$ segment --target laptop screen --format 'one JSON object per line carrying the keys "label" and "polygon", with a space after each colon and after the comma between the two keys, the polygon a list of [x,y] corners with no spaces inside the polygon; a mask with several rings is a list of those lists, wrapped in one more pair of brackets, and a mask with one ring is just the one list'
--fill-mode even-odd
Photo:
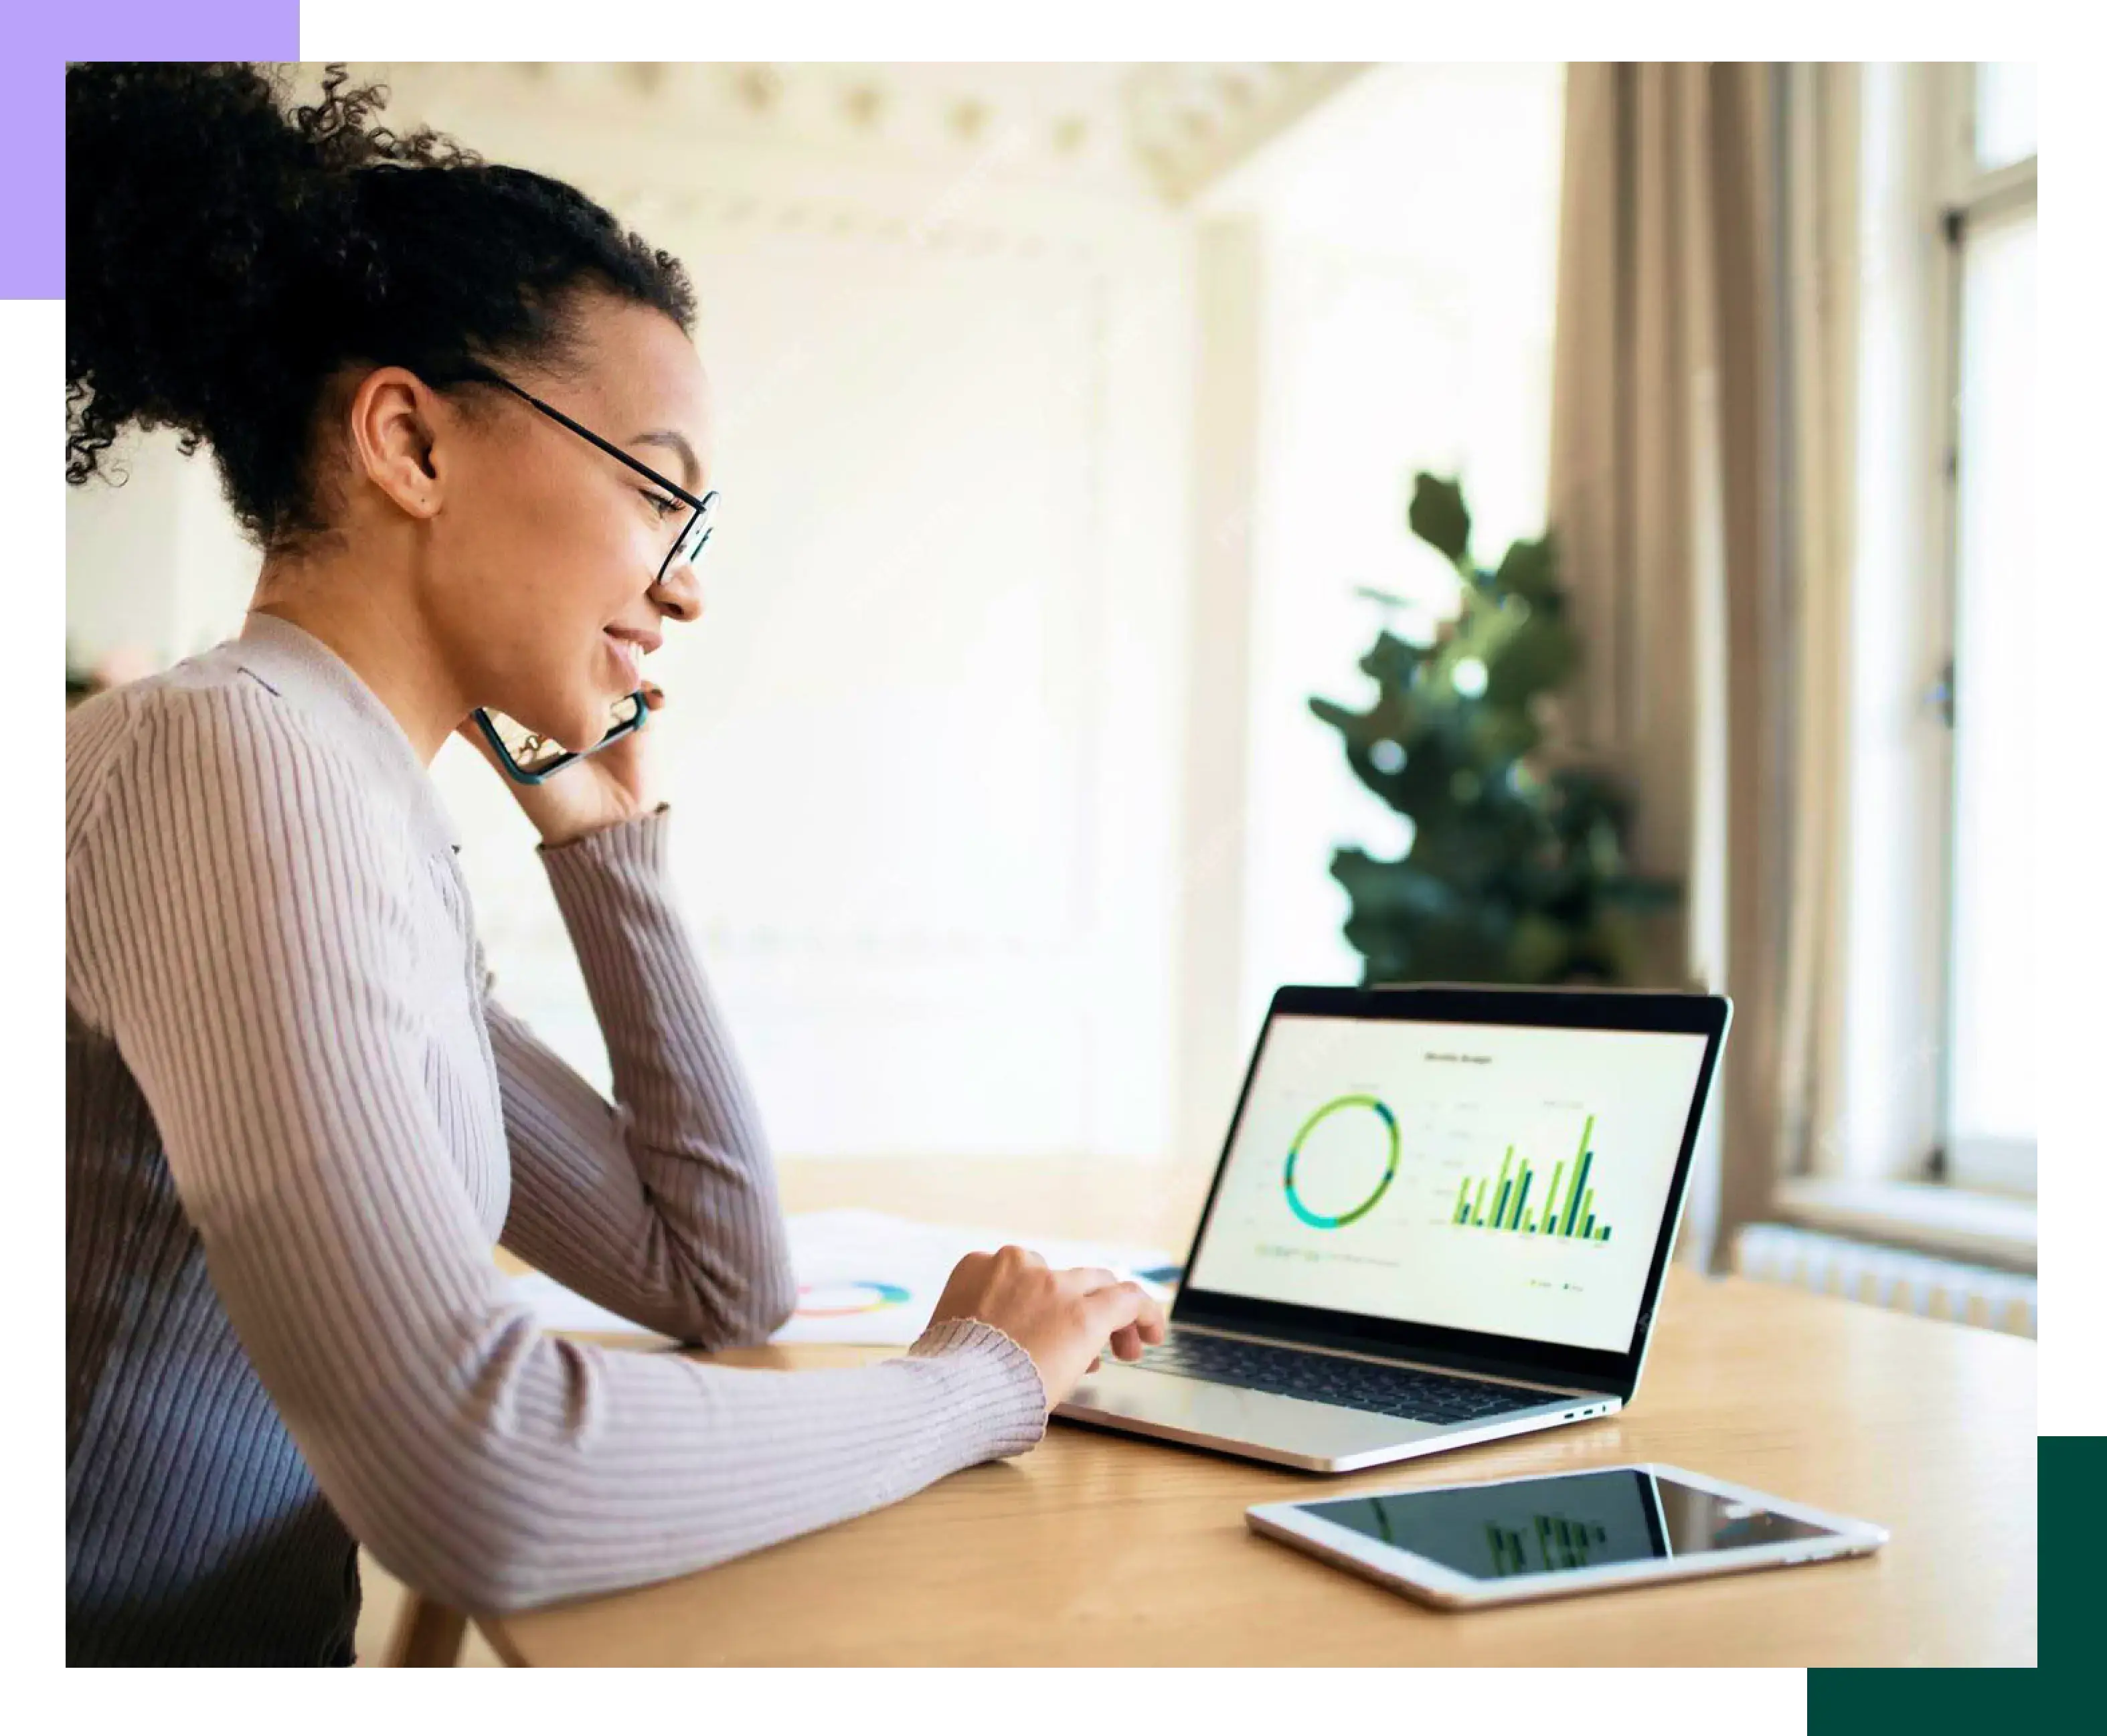
{"label": "laptop screen", "polygon": [[1707,1047],[1703,1034],[1278,1015],[1272,1019],[1187,1284],[1201,1290],[1580,1348],[1622,1352],[1630,1345]]}

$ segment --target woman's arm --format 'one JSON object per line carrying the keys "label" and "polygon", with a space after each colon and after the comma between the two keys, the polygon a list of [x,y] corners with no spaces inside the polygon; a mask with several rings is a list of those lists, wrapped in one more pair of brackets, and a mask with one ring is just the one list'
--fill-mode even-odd
{"label": "woman's arm", "polygon": [[791,1312],[796,1294],[770,1158],[755,1103],[667,880],[667,813],[664,807],[541,853],[608,1047],[616,1101],[613,1106],[487,994],[484,1004],[499,1074],[513,1168],[512,1204],[502,1239],[521,1258],[602,1306],[677,1339],[716,1346],[762,1342]]}
{"label": "woman's arm", "polygon": [[934,1327],[905,1357],[863,1368],[794,1375],[705,1367],[678,1357],[608,1350],[547,1337],[508,1295],[424,1083],[432,1009],[418,990],[420,912],[410,890],[431,869],[391,832],[359,775],[264,689],[240,686],[152,693],[68,855],[69,994],[84,1019],[111,1032],[151,1108],[173,1179],[231,1325],[322,1491],[355,1535],[413,1587],[471,1611],[510,1609],[684,1573],[884,1504],[974,1461],[1024,1451],[1043,1431],[1046,1395],[1030,1357],[1003,1333],[971,1320]]}

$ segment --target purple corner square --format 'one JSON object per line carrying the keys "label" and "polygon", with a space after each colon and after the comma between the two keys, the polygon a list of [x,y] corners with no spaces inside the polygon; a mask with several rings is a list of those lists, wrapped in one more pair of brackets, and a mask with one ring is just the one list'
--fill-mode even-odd
{"label": "purple corner square", "polygon": [[7,222],[0,227],[0,299],[53,299],[64,295],[64,65],[71,60],[243,60],[288,61],[299,56],[299,0],[191,0],[178,7],[161,0],[105,0],[78,11],[49,0],[32,0],[16,11],[0,59],[0,163],[5,165]]}

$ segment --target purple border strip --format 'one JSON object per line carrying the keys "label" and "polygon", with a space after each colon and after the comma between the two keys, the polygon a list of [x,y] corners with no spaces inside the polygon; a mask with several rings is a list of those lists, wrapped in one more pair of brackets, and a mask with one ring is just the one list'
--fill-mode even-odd
{"label": "purple border strip", "polygon": [[61,299],[64,294],[64,200],[63,68],[69,61],[244,59],[284,62],[299,59],[299,0],[92,0],[77,9],[58,0],[17,0],[0,50],[0,182],[5,188],[5,222],[0,224],[0,299]]}

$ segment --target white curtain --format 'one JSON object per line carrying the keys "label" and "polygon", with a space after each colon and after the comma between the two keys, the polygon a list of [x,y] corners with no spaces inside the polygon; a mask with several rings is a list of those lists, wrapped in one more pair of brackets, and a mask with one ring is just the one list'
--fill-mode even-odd
{"label": "white curtain", "polygon": [[1821,1016],[1822,977],[1835,954],[1842,795],[1842,692],[1855,316],[1851,291],[1856,69],[1812,65],[1593,63],[1569,68],[1549,508],[1586,658],[1561,733],[1570,750],[1622,769],[1639,796],[1634,848],[1640,866],[1683,881],[1684,908],[1651,936],[1650,973],[1656,982],[1718,987],[1735,998],[1735,1017],[1685,1249],[1718,1267],[1727,1263],[1735,1231],[1767,1211],[1776,1178],[1800,1164],[1824,1057],[1835,1045]]}

